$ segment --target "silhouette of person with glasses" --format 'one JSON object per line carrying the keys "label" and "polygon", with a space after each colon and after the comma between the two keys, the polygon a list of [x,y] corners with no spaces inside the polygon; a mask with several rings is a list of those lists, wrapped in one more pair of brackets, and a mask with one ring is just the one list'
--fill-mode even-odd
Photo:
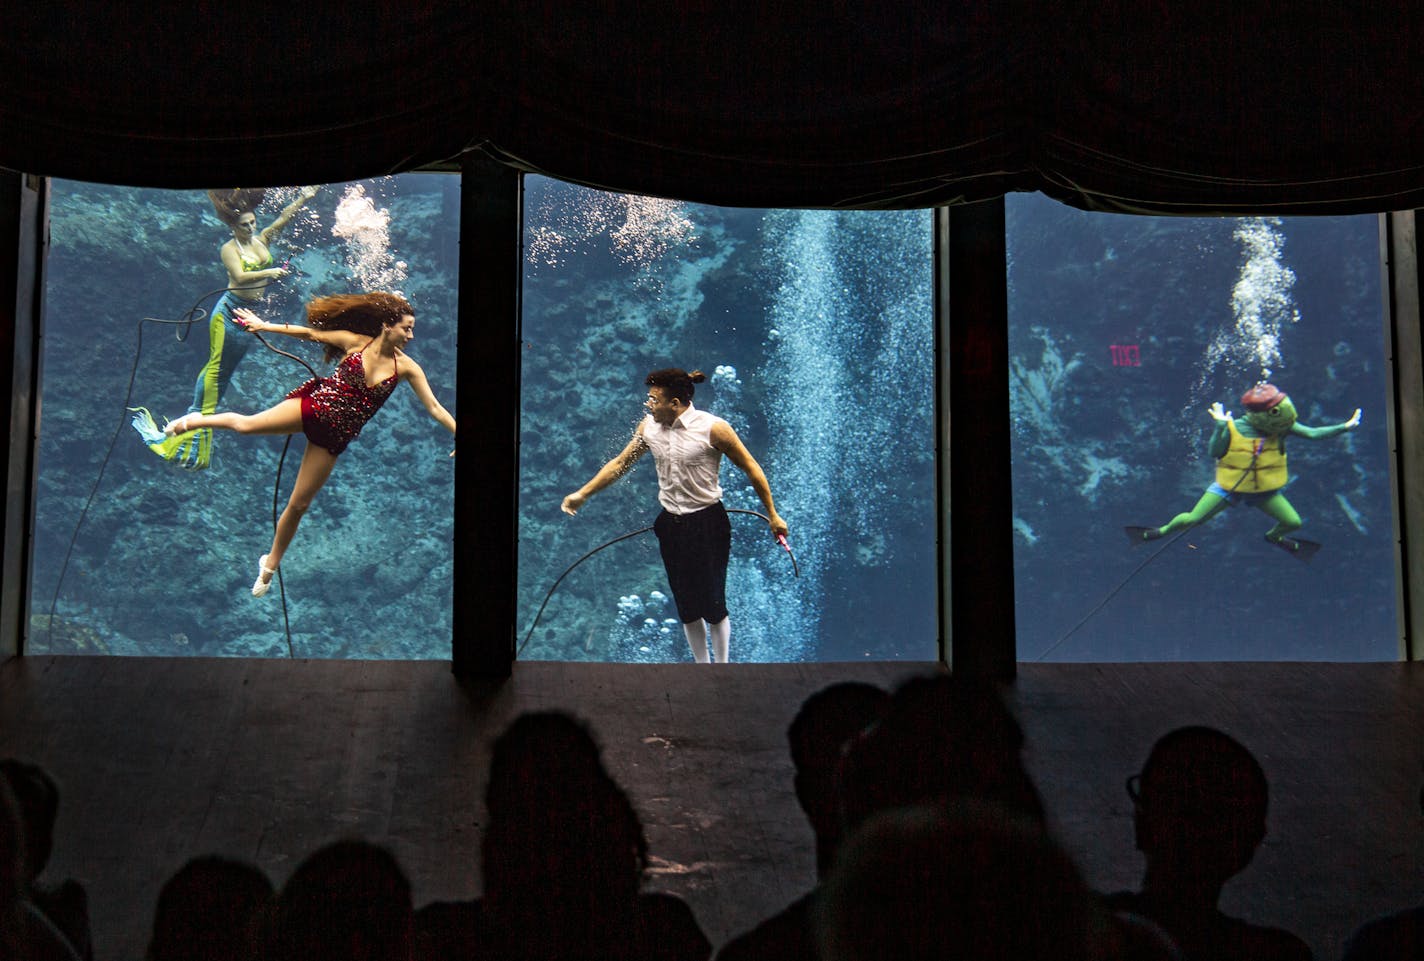
{"label": "silhouette of person with glasses", "polygon": [[1302,939],[1283,929],[1258,925],[1223,914],[1217,906],[1224,883],[1247,867],[1266,833],[1268,783],[1260,764],[1244,746],[1219,730],[1194,725],[1171,731],[1155,744],[1140,774],[1127,779],[1127,790],[1133,801],[1136,844],[1147,862],[1141,891],[1116,893],[1105,899],[1111,908],[1141,916],[1161,926],[1176,941],[1188,961],[1213,961],[1217,959],[1308,961],[1312,954]]}

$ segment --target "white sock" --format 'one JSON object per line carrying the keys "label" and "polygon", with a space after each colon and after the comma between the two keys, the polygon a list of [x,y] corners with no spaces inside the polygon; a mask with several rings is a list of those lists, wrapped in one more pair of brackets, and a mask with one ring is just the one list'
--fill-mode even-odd
{"label": "white sock", "polygon": [[721,621],[709,625],[712,649],[716,661],[720,663],[727,663],[729,654],[730,628],[730,617],[724,617]]}
{"label": "white sock", "polygon": [[685,622],[682,626],[696,662],[701,663],[708,663],[707,635],[704,620],[699,619],[692,622]]}

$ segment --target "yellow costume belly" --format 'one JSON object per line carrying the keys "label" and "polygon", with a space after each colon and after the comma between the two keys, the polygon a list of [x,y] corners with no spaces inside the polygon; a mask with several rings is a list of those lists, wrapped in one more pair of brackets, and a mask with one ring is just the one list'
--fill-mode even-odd
{"label": "yellow costume belly", "polygon": [[1241,434],[1233,420],[1228,425],[1230,440],[1228,450],[1217,462],[1216,483],[1229,492],[1256,493],[1280,490],[1288,481],[1287,461],[1281,437],[1272,435],[1258,438],[1248,438]]}

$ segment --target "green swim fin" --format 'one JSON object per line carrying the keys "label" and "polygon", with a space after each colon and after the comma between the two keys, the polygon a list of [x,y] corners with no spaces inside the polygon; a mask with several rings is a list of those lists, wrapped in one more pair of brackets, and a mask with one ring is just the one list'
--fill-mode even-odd
{"label": "green swim fin", "polygon": [[134,414],[131,424],[143,441],[153,452],[166,460],[175,461],[185,469],[201,470],[209,467],[211,456],[212,428],[203,428],[170,436],[158,428],[150,412],[145,407],[129,408]]}
{"label": "green swim fin", "polygon": [[1158,528],[1151,527],[1127,526],[1123,528],[1132,546],[1138,546],[1144,543],[1163,537]]}

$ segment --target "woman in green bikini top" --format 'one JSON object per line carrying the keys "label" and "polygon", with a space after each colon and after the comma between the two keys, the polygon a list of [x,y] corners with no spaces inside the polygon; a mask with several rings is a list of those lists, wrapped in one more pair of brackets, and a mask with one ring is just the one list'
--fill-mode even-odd
{"label": "woman in green bikini top", "polygon": [[266,228],[258,230],[255,209],[261,197],[253,198],[252,194],[261,192],[248,189],[207,191],[219,217],[231,227],[233,236],[219,248],[221,260],[228,273],[230,294],[242,300],[252,302],[261,300],[269,281],[287,276],[287,268],[273,266],[274,260],[269,245],[306,203],[315,196],[318,190],[317,186],[305,186]]}
{"label": "woman in green bikini top", "polygon": [[[195,380],[189,413],[215,414],[235,370],[251,342],[234,323],[233,311],[238,307],[260,303],[270,282],[288,276],[288,269],[276,266],[269,246],[303,206],[315,196],[319,188],[306,185],[266,228],[258,231],[256,209],[266,196],[266,188],[228,188],[207,191],[216,215],[231,228],[232,237],[220,246],[220,258],[228,276],[227,288],[212,307],[208,319],[208,355]],[[176,462],[187,469],[201,470],[210,466],[213,434],[209,428],[179,436],[146,441],[148,447],[165,460]]]}

